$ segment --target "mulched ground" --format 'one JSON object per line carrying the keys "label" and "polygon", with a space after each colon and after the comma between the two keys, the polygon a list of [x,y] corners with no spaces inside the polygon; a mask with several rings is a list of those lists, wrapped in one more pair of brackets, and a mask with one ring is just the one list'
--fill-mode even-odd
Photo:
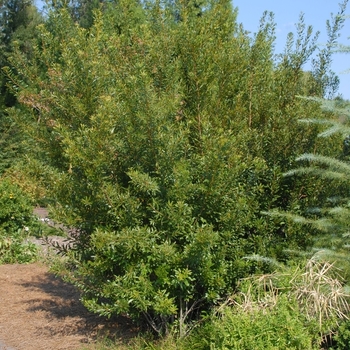
{"label": "mulched ground", "polygon": [[27,265],[0,265],[0,350],[6,350],[5,343],[8,349],[25,350],[46,350],[81,349],[84,344],[93,343],[97,336],[110,337],[118,341],[125,343],[136,335],[137,330],[126,317],[111,321],[101,318],[88,312],[79,301],[79,294],[74,288],[48,272],[48,268],[42,264],[36,263]]}
{"label": "mulched ground", "polygon": [[78,291],[72,286],[65,283],[48,271],[48,267],[41,263],[36,263],[25,265],[0,265],[0,350],[71,350],[81,349],[84,345],[93,344],[98,337],[109,337],[118,342],[126,343],[137,334],[137,330],[132,324],[128,318],[121,317],[114,320],[107,320],[90,313],[80,304]]}

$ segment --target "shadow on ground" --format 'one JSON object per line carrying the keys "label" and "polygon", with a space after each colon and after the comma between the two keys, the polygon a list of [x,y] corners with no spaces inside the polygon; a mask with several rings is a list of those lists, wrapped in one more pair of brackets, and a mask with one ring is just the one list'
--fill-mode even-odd
{"label": "shadow on ground", "polygon": [[[128,343],[132,338],[136,336],[139,330],[131,321],[128,317],[121,316],[110,319],[98,316],[88,311],[81,303],[79,293],[75,287],[66,283],[60,278],[48,272],[34,277],[30,282],[19,283],[28,293],[28,295],[39,293],[40,297],[34,298],[29,298],[26,300],[27,312],[34,313],[43,313],[47,319],[47,323],[37,329],[36,333],[47,336],[65,335],[64,336],[78,335],[82,336],[90,341],[94,341],[99,337],[107,338]],[[57,327],[57,321],[60,321],[60,327]]]}

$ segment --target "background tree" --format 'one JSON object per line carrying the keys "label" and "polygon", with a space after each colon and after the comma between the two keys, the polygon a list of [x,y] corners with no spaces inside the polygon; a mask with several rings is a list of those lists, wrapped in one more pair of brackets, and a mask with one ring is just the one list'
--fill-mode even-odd
{"label": "background tree", "polygon": [[[292,221],[318,229],[318,234],[314,246],[314,252],[318,257],[332,261],[337,260],[341,261],[342,272],[347,284],[349,280],[349,247],[348,243],[349,229],[349,148],[349,136],[350,132],[349,123],[349,102],[339,97],[332,100],[328,100],[310,96],[307,100],[319,104],[325,113],[325,118],[318,119],[308,118],[300,120],[304,125],[322,125],[322,130],[317,136],[324,141],[333,138],[333,142],[338,145],[336,153],[329,153],[328,147],[321,147],[322,153],[304,153],[296,159],[304,165],[284,173],[286,177],[300,177],[302,185],[310,178],[314,181],[318,179],[326,180],[327,184],[315,199],[314,206],[306,206],[302,212],[296,213],[292,211],[287,213],[276,211],[270,212],[270,215],[288,218]],[[328,28],[330,38],[326,51],[322,50],[320,63],[317,67],[330,64],[331,52],[337,51],[342,52],[348,52],[348,48],[343,45],[338,46],[335,42],[338,30],[342,27],[345,20],[344,12],[347,0],[341,5],[341,9],[337,16],[333,17],[333,26]],[[324,79],[320,87],[323,87]]]}
{"label": "background tree", "polygon": [[[31,50],[31,41],[35,35],[35,28],[42,20],[32,0],[12,0],[8,1],[2,1],[0,4],[1,11],[0,20],[0,29],[1,33],[0,42],[2,49],[0,57],[0,65],[1,69],[7,65],[7,57],[11,51],[13,46],[13,43],[16,42],[24,53],[29,54]],[[7,106],[12,106],[15,102],[14,98],[6,87],[5,77],[1,73],[1,102]]]}
{"label": "background tree", "polygon": [[33,41],[36,34],[35,29],[42,19],[32,1],[24,0],[12,0],[10,1],[1,1],[0,4],[0,100],[0,128],[1,138],[0,145],[1,149],[0,164],[0,173],[11,166],[24,150],[22,143],[23,139],[21,133],[18,132],[18,128],[8,116],[6,112],[6,108],[16,105],[17,100],[13,91],[8,87],[10,83],[2,70],[9,65],[8,58],[11,54],[15,45],[24,55],[30,56],[33,48]]}
{"label": "background tree", "polygon": [[[89,28],[92,26],[94,19],[94,12],[97,10],[101,10],[103,13],[108,7],[112,7],[118,4],[118,0],[53,0],[49,1],[46,1],[46,7],[48,10],[53,9],[58,10],[64,8],[68,9],[68,11],[74,21],[84,28]],[[139,0],[138,3],[143,3]]]}

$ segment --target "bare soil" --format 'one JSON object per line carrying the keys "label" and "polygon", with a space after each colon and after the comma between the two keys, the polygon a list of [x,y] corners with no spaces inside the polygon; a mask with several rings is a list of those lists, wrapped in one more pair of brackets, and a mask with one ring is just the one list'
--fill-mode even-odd
{"label": "bare soil", "polygon": [[[73,286],[66,283],[51,273],[45,263],[34,263],[26,265],[16,264],[12,265],[0,265],[0,350],[68,350],[87,349],[94,344],[98,337],[110,338],[119,343],[127,344],[137,333],[136,328],[127,317],[121,317],[111,320],[99,317],[87,311],[79,301],[80,294]],[[34,213],[40,218],[47,218],[48,214],[46,208],[35,208]],[[34,239],[35,243],[41,247],[44,254],[49,253],[42,240]],[[64,239],[61,237],[53,237],[52,239]]]}
{"label": "bare soil", "polygon": [[80,349],[85,345],[95,342],[98,336],[111,338],[118,342],[126,343],[138,332],[128,319],[122,317],[111,321],[89,313],[82,305],[79,300],[79,294],[73,286],[67,284],[49,272],[47,267],[40,263],[25,265],[0,265],[0,350],[47,350]]}
{"label": "bare soil", "polygon": [[49,272],[48,267],[41,263],[25,265],[16,264],[12,265],[0,265],[0,350],[66,350],[87,349],[100,337],[113,339],[115,342],[127,344],[129,340],[137,334],[137,330],[128,318],[122,316],[111,321],[88,312],[79,301],[79,293],[75,288]]}

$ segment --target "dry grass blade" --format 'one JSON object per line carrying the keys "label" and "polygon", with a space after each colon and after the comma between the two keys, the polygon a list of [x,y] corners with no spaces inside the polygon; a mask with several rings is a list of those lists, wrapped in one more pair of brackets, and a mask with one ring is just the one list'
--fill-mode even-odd
{"label": "dry grass blade", "polygon": [[[278,297],[281,292],[280,288],[276,287],[276,280],[283,275],[276,273],[266,274],[243,279],[242,282],[248,282],[248,289],[244,292],[240,292],[234,296],[228,299],[227,302],[222,304],[222,307],[229,305],[233,305],[239,308],[245,312],[250,312],[258,309],[263,311],[266,309],[275,307],[278,301]],[[218,310],[220,313],[220,308]]]}
{"label": "dry grass blade", "polygon": [[303,312],[311,319],[318,318],[321,330],[325,320],[332,318],[345,319],[350,310],[349,301],[350,295],[345,292],[343,287],[342,280],[338,272],[333,263],[325,262],[319,262],[311,258],[305,266],[305,272],[300,275],[296,273],[292,279],[292,288],[291,292],[295,295]]}
{"label": "dry grass blade", "polygon": [[349,299],[350,295],[345,289],[338,269],[331,263],[314,259],[310,259],[303,268],[297,267],[289,271],[277,272],[256,276],[242,280],[244,292],[240,292],[232,297],[225,303],[221,306],[233,305],[245,312],[251,312],[257,310],[263,311],[276,307],[280,294],[286,294],[296,299],[299,305],[301,311],[310,321],[317,319],[319,324],[320,333],[327,332],[326,326],[328,320],[335,321],[343,319],[347,319],[350,311]]}

